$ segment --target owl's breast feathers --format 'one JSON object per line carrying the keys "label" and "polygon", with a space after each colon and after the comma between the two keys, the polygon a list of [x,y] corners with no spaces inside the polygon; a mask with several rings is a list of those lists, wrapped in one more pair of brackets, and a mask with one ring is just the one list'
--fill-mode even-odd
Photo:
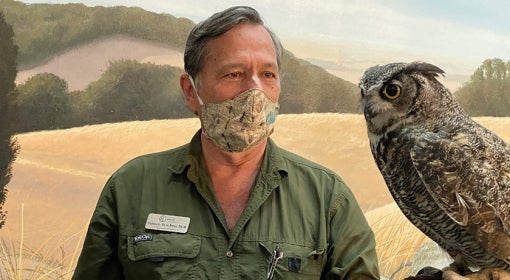
{"label": "owl's breast feathers", "polygon": [[[376,145],[371,146],[374,156],[393,196],[408,218],[418,227],[447,250],[465,254],[473,260],[482,258],[473,246],[479,244],[484,248],[478,248],[489,253],[488,260],[479,260],[477,264],[483,266],[490,262],[509,267],[510,263],[510,150],[502,140],[484,128],[475,125],[475,129],[453,132],[429,132],[422,129],[403,128],[399,133],[388,134]],[[440,215],[443,211],[457,226],[450,230],[460,231],[447,238],[446,226],[430,220],[426,215]],[[472,241],[459,244],[464,239]],[[452,243],[451,237],[458,238]],[[459,235],[472,235],[463,237]]]}

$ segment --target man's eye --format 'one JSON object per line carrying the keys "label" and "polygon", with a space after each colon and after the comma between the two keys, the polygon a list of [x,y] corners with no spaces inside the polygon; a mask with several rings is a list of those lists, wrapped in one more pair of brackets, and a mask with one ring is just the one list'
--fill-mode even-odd
{"label": "man's eye", "polygon": [[265,72],[264,75],[264,77],[269,78],[275,78],[276,76],[274,73],[270,72]]}
{"label": "man's eye", "polygon": [[232,72],[234,73],[229,73],[227,76],[231,78],[237,78],[241,76],[241,72]]}

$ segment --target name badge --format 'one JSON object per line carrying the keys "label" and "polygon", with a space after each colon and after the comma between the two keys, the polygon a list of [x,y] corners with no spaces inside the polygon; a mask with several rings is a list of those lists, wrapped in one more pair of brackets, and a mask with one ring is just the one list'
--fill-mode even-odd
{"label": "name badge", "polygon": [[147,229],[157,230],[161,231],[183,233],[187,233],[190,222],[190,217],[185,217],[169,215],[150,213],[148,216],[145,227]]}

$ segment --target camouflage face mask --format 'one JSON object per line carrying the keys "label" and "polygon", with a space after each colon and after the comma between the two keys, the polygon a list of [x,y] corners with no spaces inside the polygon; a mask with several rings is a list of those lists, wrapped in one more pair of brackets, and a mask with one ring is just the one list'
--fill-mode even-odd
{"label": "camouflage face mask", "polygon": [[204,135],[222,150],[230,152],[242,152],[252,147],[268,137],[274,131],[274,124],[279,107],[278,102],[272,101],[262,89],[253,88],[239,94],[235,98],[217,103],[204,104],[201,99],[197,94],[198,99],[201,106],[201,115],[203,131]]}

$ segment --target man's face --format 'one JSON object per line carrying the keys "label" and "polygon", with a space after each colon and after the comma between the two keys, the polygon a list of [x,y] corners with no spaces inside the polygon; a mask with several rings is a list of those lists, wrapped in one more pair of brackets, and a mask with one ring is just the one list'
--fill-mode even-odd
{"label": "man's face", "polygon": [[199,74],[199,84],[197,90],[204,103],[214,103],[234,98],[237,95],[251,88],[259,88],[265,91],[270,99],[277,102],[280,92],[280,82],[278,72],[278,67],[276,53],[271,37],[265,28],[260,25],[246,23],[238,25],[222,35],[211,40],[206,45],[207,49],[206,54],[202,68]]}

